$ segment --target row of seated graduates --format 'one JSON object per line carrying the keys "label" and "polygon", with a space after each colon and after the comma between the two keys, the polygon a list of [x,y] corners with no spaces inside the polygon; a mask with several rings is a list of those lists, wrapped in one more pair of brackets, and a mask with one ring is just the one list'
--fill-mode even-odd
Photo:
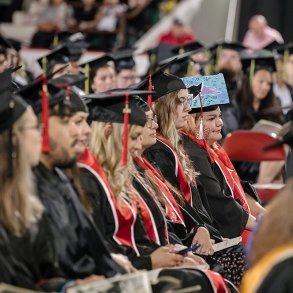
{"label": "row of seated graduates", "polygon": [[[108,276],[113,274],[113,268],[108,274],[102,270],[112,265],[106,263],[111,262],[106,255],[104,260],[100,255],[98,261],[95,256],[97,252],[92,255],[92,245],[95,245],[99,234],[98,235],[94,228],[88,228],[92,225],[85,216],[85,212],[80,209],[76,195],[69,196],[74,190],[69,184],[66,175],[64,178],[61,171],[54,169],[55,165],[61,167],[67,167],[66,161],[57,162],[58,158],[53,159],[56,154],[50,152],[42,155],[41,162],[43,162],[35,171],[39,184],[38,183],[39,196],[46,208],[46,212],[49,216],[49,225],[52,229],[54,241],[57,248],[59,260],[64,274],[71,278],[82,277],[79,273],[79,269],[83,270],[81,263],[86,264],[87,270]],[[213,262],[217,259],[221,259],[218,264],[224,265],[224,271],[226,268],[226,276],[231,278],[235,277],[234,283],[239,283],[239,276],[243,271],[243,254],[240,247],[240,251],[232,252],[227,252],[222,255],[214,256]],[[80,267],[72,264],[71,261],[75,261],[65,252],[71,251],[76,257],[80,256],[79,246],[81,245],[84,253],[85,249],[95,261],[107,262],[97,268],[92,261],[88,261],[87,256],[83,254],[81,260]],[[189,228],[191,235],[200,231],[206,231],[204,227],[205,225],[197,212],[189,207],[191,213],[194,213],[195,220],[191,215],[191,224]],[[40,98],[40,92],[41,84],[39,82],[31,86],[31,85],[17,92],[27,99],[34,97]],[[236,268],[232,269],[230,267],[235,260],[234,258],[229,258],[226,256],[235,253],[240,260]],[[221,238],[216,228],[207,223],[210,231],[213,231],[214,237],[219,242]],[[205,209],[201,209],[202,217],[206,217],[205,221],[209,222],[209,216],[205,215]],[[59,113],[54,110],[51,118],[57,118]],[[66,217],[66,213],[69,218],[63,220],[60,217],[60,211],[62,208],[62,216]],[[93,237],[93,241],[85,241],[83,232],[87,235],[85,238],[89,238]],[[150,265],[150,260],[142,262],[144,266]],[[144,253],[149,252],[150,246],[147,250],[141,248]],[[98,249],[99,253],[104,250],[103,246]],[[203,253],[209,254],[212,251],[203,251]],[[52,155],[52,160],[45,160]],[[77,235],[75,234],[77,230],[82,234]],[[153,243],[151,247],[153,248],[158,246]],[[21,260],[25,255],[18,256]],[[135,254],[132,260],[136,259],[137,255]],[[103,112],[100,107],[98,113]],[[62,131],[62,127],[59,126],[59,131]],[[61,138],[60,133],[55,134]],[[57,189],[61,194],[55,193]],[[196,232],[192,230],[197,226]],[[166,234],[159,233],[161,237]],[[117,248],[117,240],[116,243],[116,249],[120,247],[120,244]],[[178,259],[173,253],[173,258]],[[62,113],[64,116],[64,111],[59,109]],[[166,261],[171,261],[169,253],[169,259]],[[51,197],[46,196],[47,192]],[[108,104],[105,103],[103,109]],[[111,113],[110,117],[113,117],[113,113]],[[53,123],[53,125],[55,119],[51,119]],[[48,163],[52,167],[48,168]],[[77,218],[73,214],[78,214]],[[79,239],[78,244],[75,240]],[[87,272],[82,273],[86,276]],[[51,106],[54,108],[54,102]],[[52,129],[58,129],[57,126]],[[65,248],[69,245],[71,248]],[[166,253],[166,249],[162,251]],[[180,258],[178,263],[181,263]],[[56,122],[58,126],[58,119]],[[54,188],[51,187],[53,183]],[[187,203],[184,204],[188,207]],[[236,276],[230,276],[234,274]],[[190,242],[190,237],[188,237]]]}

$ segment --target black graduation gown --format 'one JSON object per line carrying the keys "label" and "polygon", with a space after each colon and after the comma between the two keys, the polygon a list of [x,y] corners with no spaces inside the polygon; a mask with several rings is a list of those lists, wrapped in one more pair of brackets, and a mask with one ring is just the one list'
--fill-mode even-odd
{"label": "black graduation gown", "polygon": [[185,150],[192,162],[194,167],[200,174],[198,178],[204,188],[205,192],[200,195],[206,196],[209,205],[206,209],[211,211],[211,215],[217,222],[221,235],[228,238],[232,238],[240,236],[245,228],[248,218],[248,212],[233,198],[230,190],[221,171],[216,163],[211,164],[208,153],[201,147],[187,136],[183,135],[182,138],[183,145]]}
{"label": "black graduation gown", "polygon": [[79,199],[76,191],[66,176],[60,169],[56,168],[52,172],[46,168],[42,163],[34,170],[37,182],[38,194],[45,207],[48,216],[50,228],[53,235],[54,245],[58,254],[60,268],[65,276],[73,279],[86,277],[92,274],[103,275],[109,278],[119,272],[124,273],[124,270],[113,261],[105,245],[104,240],[85,210]]}
{"label": "black graduation gown", "polygon": [[47,291],[59,291],[67,281],[65,278],[60,277],[60,272],[58,268],[58,264],[53,244],[50,237],[50,232],[45,215],[39,221],[31,226],[23,236],[16,236],[6,232],[3,228],[0,227],[0,282],[4,282],[13,285],[29,289]]}
{"label": "black graduation gown", "polygon": [[[193,229],[202,225],[206,227],[209,231],[212,238],[216,240],[216,242],[221,241],[221,235],[217,229],[217,225],[210,216],[206,210],[202,202],[201,198],[197,189],[195,186],[191,186],[192,193],[193,207],[185,201],[179,205],[184,217],[187,230],[188,234],[186,234],[183,240],[187,242],[185,243],[189,245],[193,235]],[[178,180],[175,173],[175,159],[173,154],[168,147],[167,148],[164,144],[157,140],[156,144],[147,149],[143,154],[152,165],[161,173],[163,177],[167,180],[175,187],[179,190],[179,185]],[[178,235],[178,237],[182,238],[182,235]],[[176,227],[174,227],[175,231],[176,233]]]}
{"label": "black graduation gown", "polygon": [[140,255],[139,257],[133,248],[118,244],[113,238],[115,227],[115,221],[112,210],[104,190],[97,178],[88,170],[84,168],[81,168],[81,180],[83,188],[90,200],[94,210],[93,213],[93,218],[96,225],[100,230],[107,242],[109,248],[112,252],[119,253],[126,255],[135,267],[139,269],[152,269],[150,254],[160,246],[153,242],[146,236],[144,228],[138,217],[135,223],[134,230],[135,241]]}

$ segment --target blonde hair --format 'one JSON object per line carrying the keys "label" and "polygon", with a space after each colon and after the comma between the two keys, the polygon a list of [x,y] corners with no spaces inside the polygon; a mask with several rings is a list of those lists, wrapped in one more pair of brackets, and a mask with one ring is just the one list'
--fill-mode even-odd
{"label": "blonde hair", "polygon": [[[90,148],[93,154],[98,160],[106,174],[111,187],[119,202],[125,194],[126,186],[130,179],[129,168],[133,163],[132,159],[130,155],[128,157],[128,165],[123,167],[121,163],[122,155],[122,144],[123,128],[123,124],[119,123],[112,123],[112,130],[108,137],[105,132],[106,122],[92,122],[92,132],[90,144]],[[136,127],[135,125],[130,125],[128,135],[130,136],[134,131]]]}
{"label": "blonde hair", "polygon": [[158,132],[170,142],[174,149],[175,149],[180,161],[187,176],[189,183],[193,182],[196,178],[197,174],[193,168],[188,156],[185,152],[180,142],[181,141],[181,137],[179,133],[176,128],[174,121],[174,117],[176,114],[176,110],[178,106],[178,90],[177,90],[159,98],[155,103],[154,108],[155,108],[155,112],[158,118],[158,126],[159,124]]}
{"label": "blonde hair", "polygon": [[267,253],[273,249],[283,244],[293,244],[293,219],[292,215],[293,205],[293,199],[292,195],[293,185],[293,178],[288,180],[284,188],[279,193],[275,199],[267,206],[267,211],[264,216],[256,233],[252,241],[251,251],[248,257],[251,265],[253,265],[257,262]]}
{"label": "blonde hair", "polygon": [[0,134],[0,156],[1,160],[0,169],[0,176],[1,180],[0,189],[0,224],[11,233],[17,235],[21,235],[26,232],[27,229],[41,217],[43,211],[43,207],[40,201],[35,195],[32,170],[22,145],[21,134],[22,128],[28,116],[27,110],[13,125],[13,132],[15,144],[12,151],[13,161],[13,176],[8,178],[7,173],[8,165],[6,157],[12,155],[7,153],[8,131],[6,131]]}

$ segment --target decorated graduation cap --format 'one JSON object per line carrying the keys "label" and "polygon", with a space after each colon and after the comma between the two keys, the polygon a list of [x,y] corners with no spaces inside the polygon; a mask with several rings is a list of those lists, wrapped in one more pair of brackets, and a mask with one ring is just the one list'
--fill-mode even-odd
{"label": "decorated graduation cap", "polygon": [[199,139],[204,139],[203,130],[203,125],[202,120],[203,112],[207,112],[216,110],[219,105],[225,104],[229,104],[229,98],[223,74],[219,73],[220,74],[206,76],[202,76],[186,77],[182,79],[189,91],[189,92],[193,97],[191,105],[192,109],[190,113],[200,113]]}
{"label": "decorated graduation cap", "polygon": [[117,52],[114,56],[115,61],[115,67],[117,72],[119,73],[121,70],[126,69],[131,69],[135,68],[135,61],[133,57],[134,51],[137,49],[133,48],[128,48],[130,49],[125,49]]}
{"label": "decorated graduation cap", "polygon": [[67,74],[57,78],[49,80],[47,84],[52,85],[57,88],[65,90],[65,95],[70,102],[74,111],[75,112],[79,111],[84,112],[88,112],[87,106],[86,105],[79,95],[70,91],[70,87],[75,85],[87,79],[84,75],[75,75]]}
{"label": "decorated graduation cap", "polygon": [[9,69],[0,74],[0,134],[8,130],[7,153],[7,168],[8,176],[11,177],[13,176],[12,151],[13,147],[12,140],[12,131],[13,125],[23,114],[26,110],[28,105],[25,101],[18,97],[12,94],[11,75],[12,71]]}
{"label": "decorated graduation cap", "polygon": [[264,69],[270,72],[274,72],[276,71],[276,67],[274,55],[270,51],[266,50],[261,50],[254,52],[251,56],[243,57],[241,60],[243,71],[243,72],[249,76],[250,83],[254,75],[257,70]]}
{"label": "decorated graduation cap", "polygon": [[60,45],[52,50],[46,55],[39,58],[37,61],[42,69],[44,74],[47,75],[51,73],[53,69],[56,64],[64,64],[64,65],[69,63],[69,57],[70,53],[68,47],[64,45]]}
{"label": "decorated graduation cap", "polygon": [[90,119],[94,121],[106,122],[123,123],[124,127],[123,134],[123,146],[122,165],[127,165],[128,141],[128,124],[135,125],[144,126],[146,122],[146,116],[143,110],[137,105],[135,101],[134,96],[139,95],[146,95],[151,92],[146,91],[128,90],[130,89],[122,91],[110,91],[102,93],[95,94],[83,97],[89,102],[87,104],[89,108]]}
{"label": "decorated graduation cap", "polygon": [[205,76],[198,76],[181,78],[187,87],[189,91],[193,96],[191,107],[192,108],[191,113],[196,113],[212,111],[216,109],[220,105],[229,103],[229,98],[224,78],[223,73],[218,73],[220,74]]}
{"label": "decorated graduation cap", "polygon": [[115,59],[113,55],[109,53],[106,53],[99,57],[81,64],[80,63],[80,67],[84,68],[84,73],[87,79],[85,81],[85,94],[88,95],[90,91],[90,82],[94,77],[94,75],[97,70],[98,69],[110,63],[115,61]]}

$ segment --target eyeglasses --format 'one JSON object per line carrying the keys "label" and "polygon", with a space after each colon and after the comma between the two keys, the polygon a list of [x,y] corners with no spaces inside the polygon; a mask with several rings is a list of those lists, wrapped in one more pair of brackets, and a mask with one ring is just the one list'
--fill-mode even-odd
{"label": "eyeglasses", "polygon": [[188,96],[186,97],[179,97],[177,101],[177,102],[179,105],[183,105],[185,107],[189,106],[190,107],[191,107],[193,98],[193,95],[192,94],[188,94]]}
{"label": "eyeglasses", "polygon": [[32,129],[35,130],[42,131],[43,127],[43,124],[39,123],[41,124],[32,125],[28,126],[24,126],[20,128],[23,130],[28,130]]}
{"label": "eyeglasses", "polygon": [[157,123],[157,116],[155,115],[151,118],[152,117],[148,117],[146,118],[146,122],[145,126],[148,128],[151,128],[153,124],[153,123]]}

